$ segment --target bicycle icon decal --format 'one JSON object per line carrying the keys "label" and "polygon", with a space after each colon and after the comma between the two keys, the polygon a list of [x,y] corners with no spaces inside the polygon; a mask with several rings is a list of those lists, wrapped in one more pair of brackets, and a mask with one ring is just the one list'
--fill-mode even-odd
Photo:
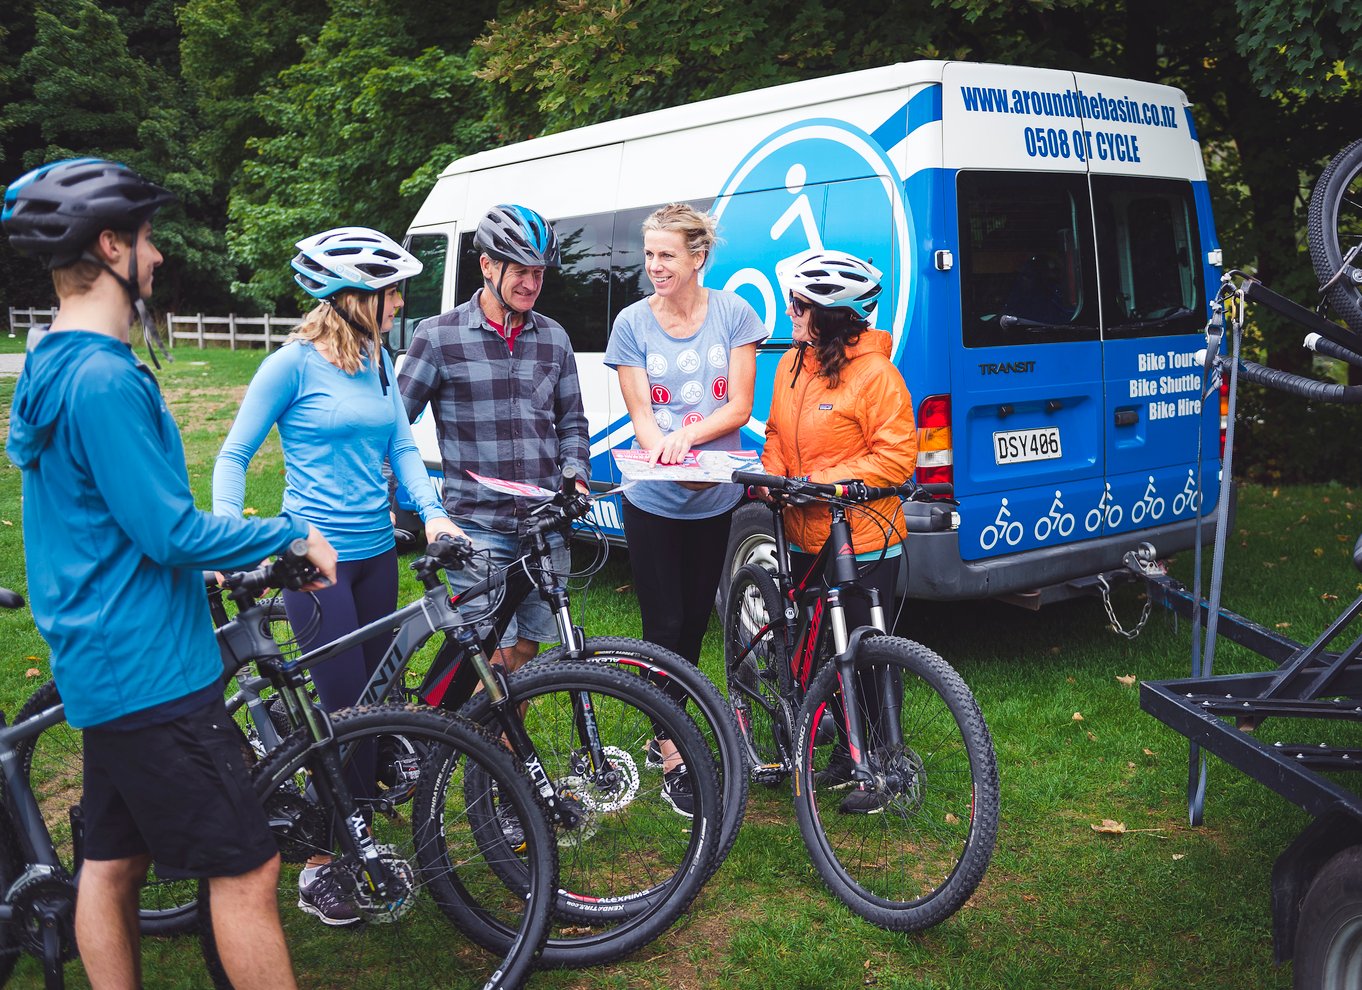
{"label": "bicycle icon decal", "polygon": [[[893,355],[898,357],[913,287],[900,273],[915,270],[916,244],[903,193],[903,178],[870,134],[840,120],[816,119],[785,126],[756,144],[733,171],[711,209],[727,245],[704,275],[705,282],[737,293],[752,305],[769,330],[773,332],[786,307],[773,274],[776,262],[800,251],[828,246],[869,258],[885,273],[884,290],[875,325],[894,334]],[[836,238],[825,238],[825,225],[838,223]],[[833,182],[845,175],[865,175],[865,181]],[[884,217],[881,223],[852,222],[859,217]]]}
{"label": "bicycle icon decal", "polygon": [[1003,496],[994,523],[983,528],[980,534],[980,547],[986,551],[992,550],[1001,540],[1008,546],[1015,546],[1021,541],[1023,534],[1023,527],[1021,523],[1010,519],[1009,499]]}
{"label": "bicycle icon decal", "polygon": [[1147,516],[1152,520],[1157,520],[1161,518],[1166,508],[1166,502],[1164,498],[1157,496],[1154,481],[1154,477],[1150,474],[1144,495],[1131,508],[1131,523],[1137,525]]}
{"label": "bicycle icon decal", "polygon": [[1070,536],[1075,528],[1076,519],[1073,513],[1062,511],[1064,507],[1061,497],[1061,490],[1056,490],[1052,504],[1046,515],[1039,518],[1036,523],[1034,530],[1034,535],[1037,542],[1044,542],[1052,533],[1057,532],[1061,538]]}
{"label": "bicycle icon decal", "polygon": [[1115,504],[1110,484],[1108,481],[1097,506],[1087,512],[1084,523],[1086,532],[1093,533],[1104,525],[1112,529],[1119,526],[1124,512],[1119,504]]}
{"label": "bicycle icon decal", "polygon": [[1197,488],[1193,470],[1189,468],[1187,478],[1182,491],[1173,498],[1172,511],[1174,516],[1180,515],[1189,510],[1193,512],[1199,511],[1202,503],[1201,493]]}

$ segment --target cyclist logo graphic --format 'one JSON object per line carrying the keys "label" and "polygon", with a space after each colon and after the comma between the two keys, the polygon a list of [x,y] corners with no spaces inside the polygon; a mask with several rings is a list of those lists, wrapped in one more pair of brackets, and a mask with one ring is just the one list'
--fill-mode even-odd
{"label": "cyclist logo graphic", "polygon": [[[895,358],[899,355],[913,287],[906,275],[916,267],[912,219],[904,203],[902,176],[870,134],[840,120],[814,119],[783,127],[758,144],[737,166],[712,207],[726,245],[704,277],[707,285],[735,292],[752,305],[770,332],[785,321],[785,301],[775,280],[775,262],[807,249],[836,248],[870,260],[885,273],[884,288],[874,325],[893,333]],[[866,177],[846,182],[845,176]]]}
{"label": "cyclist logo graphic", "polygon": [[700,358],[696,351],[692,349],[688,349],[677,355],[677,368],[685,374],[692,374],[700,367]]}
{"label": "cyclist logo graphic", "polygon": [[726,369],[728,361],[728,352],[724,346],[716,344],[709,348],[707,355],[707,360],[711,367],[718,369]]}
{"label": "cyclist logo graphic", "polygon": [[684,402],[689,405],[697,404],[703,396],[703,387],[699,381],[695,380],[689,380],[682,386],[681,393],[681,397]]}

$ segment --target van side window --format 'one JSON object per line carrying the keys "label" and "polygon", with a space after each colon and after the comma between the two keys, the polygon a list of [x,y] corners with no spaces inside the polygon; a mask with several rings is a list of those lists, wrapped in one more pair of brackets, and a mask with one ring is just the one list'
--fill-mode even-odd
{"label": "van side window", "polygon": [[[607,331],[607,311],[609,296],[610,214],[585,217],[551,218],[559,242],[561,268],[546,270],[543,288],[534,309],[564,326],[575,352],[599,352],[604,350]],[[459,265],[456,282],[456,304],[466,303],[483,284],[473,231],[460,236]]]}
{"label": "van side window", "polygon": [[965,346],[976,347],[1097,339],[1098,313],[1091,216],[1085,174],[1039,174],[960,171],[958,185],[962,327]]}
{"label": "van side window", "polygon": [[1093,177],[1092,182],[1100,260],[1105,330],[1110,336],[1131,337],[1201,331],[1206,317],[1200,266],[1200,240],[1191,185],[1185,181],[1101,175]]}
{"label": "van side window", "polygon": [[608,327],[608,308],[610,289],[611,215],[558,218],[552,221],[559,244],[561,268],[546,271],[543,289],[535,308],[563,325],[568,332],[574,351],[580,353],[604,351]]}
{"label": "van side window", "polygon": [[416,326],[419,322],[442,311],[442,296],[448,250],[448,238],[444,233],[436,234],[413,234],[408,237],[405,246],[424,266],[421,273],[404,281],[401,286],[404,304],[389,336],[389,346],[400,353],[408,348]]}

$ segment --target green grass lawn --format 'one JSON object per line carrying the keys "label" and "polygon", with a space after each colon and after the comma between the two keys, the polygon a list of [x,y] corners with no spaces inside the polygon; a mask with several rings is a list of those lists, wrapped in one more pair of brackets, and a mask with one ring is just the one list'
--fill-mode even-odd
{"label": "green grass lawn", "polygon": [[[551,988],[809,988],[867,986],[902,988],[1286,988],[1291,968],[1272,965],[1269,898],[1272,861],[1308,820],[1301,811],[1230,768],[1213,760],[1204,827],[1187,826],[1185,740],[1139,710],[1137,688],[1120,680],[1184,677],[1189,669],[1189,625],[1160,612],[1133,642],[1114,636],[1096,599],[1083,599],[1032,612],[993,602],[908,605],[896,631],[929,645],[957,666],[976,694],[996,740],[1003,790],[1002,820],[994,861],[979,891],[960,914],[923,935],[890,934],[858,920],[824,890],[804,851],[786,791],[755,787],[743,830],[729,859],[681,923],[633,958],[596,972],[542,972],[532,985]],[[1362,587],[1350,558],[1362,493],[1338,487],[1275,489],[1244,487],[1231,546],[1224,604],[1301,640],[1316,635]],[[183,431],[196,498],[208,507],[212,462],[262,352],[181,349],[159,377]],[[46,650],[26,614],[0,614],[0,708],[12,713],[48,672]],[[573,602],[589,635],[639,635],[640,628],[624,556],[618,553]],[[24,590],[19,472],[6,461],[0,467],[0,584]],[[148,986],[196,986],[205,983],[194,940],[147,945]],[[277,511],[283,478],[277,443],[272,441],[251,466],[247,502],[263,515]],[[1224,643],[1216,657],[1219,672],[1262,669],[1261,658]],[[1114,607],[1128,626],[1143,605],[1139,588],[1117,590]],[[0,379],[0,431],[6,430],[13,379]],[[712,626],[705,665],[718,675],[720,639]],[[1124,835],[1099,834],[1091,828],[1106,818],[1125,823]],[[14,985],[40,986],[39,974],[25,962]],[[1291,740],[1294,727],[1268,723],[1259,733]],[[1174,571],[1190,582],[1191,554],[1183,554]],[[410,574],[404,576],[403,601],[419,593]]]}

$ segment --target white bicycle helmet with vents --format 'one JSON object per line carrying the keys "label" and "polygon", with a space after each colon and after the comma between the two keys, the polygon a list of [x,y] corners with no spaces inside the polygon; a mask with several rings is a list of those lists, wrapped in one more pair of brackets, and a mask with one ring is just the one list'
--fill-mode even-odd
{"label": "white bicycle helmet with vents", "polygon": [[882,273],[871,264],[845,252],[826,249],[816,249],[802,252],[776,263],[776,276],[785,293],[797,292],[820,306],[850,309],[861,320],[868,321],[876,306],[881,290]]}
{"label": "white bicycle helmet with vents", "polygon": [[325,299],[340,291],[376,292],[423,271],[422,263],[385,234],[367,227],[342,227],[316,234],[297,242],[298,254],[292,261],[296,283],[314,298]]}

